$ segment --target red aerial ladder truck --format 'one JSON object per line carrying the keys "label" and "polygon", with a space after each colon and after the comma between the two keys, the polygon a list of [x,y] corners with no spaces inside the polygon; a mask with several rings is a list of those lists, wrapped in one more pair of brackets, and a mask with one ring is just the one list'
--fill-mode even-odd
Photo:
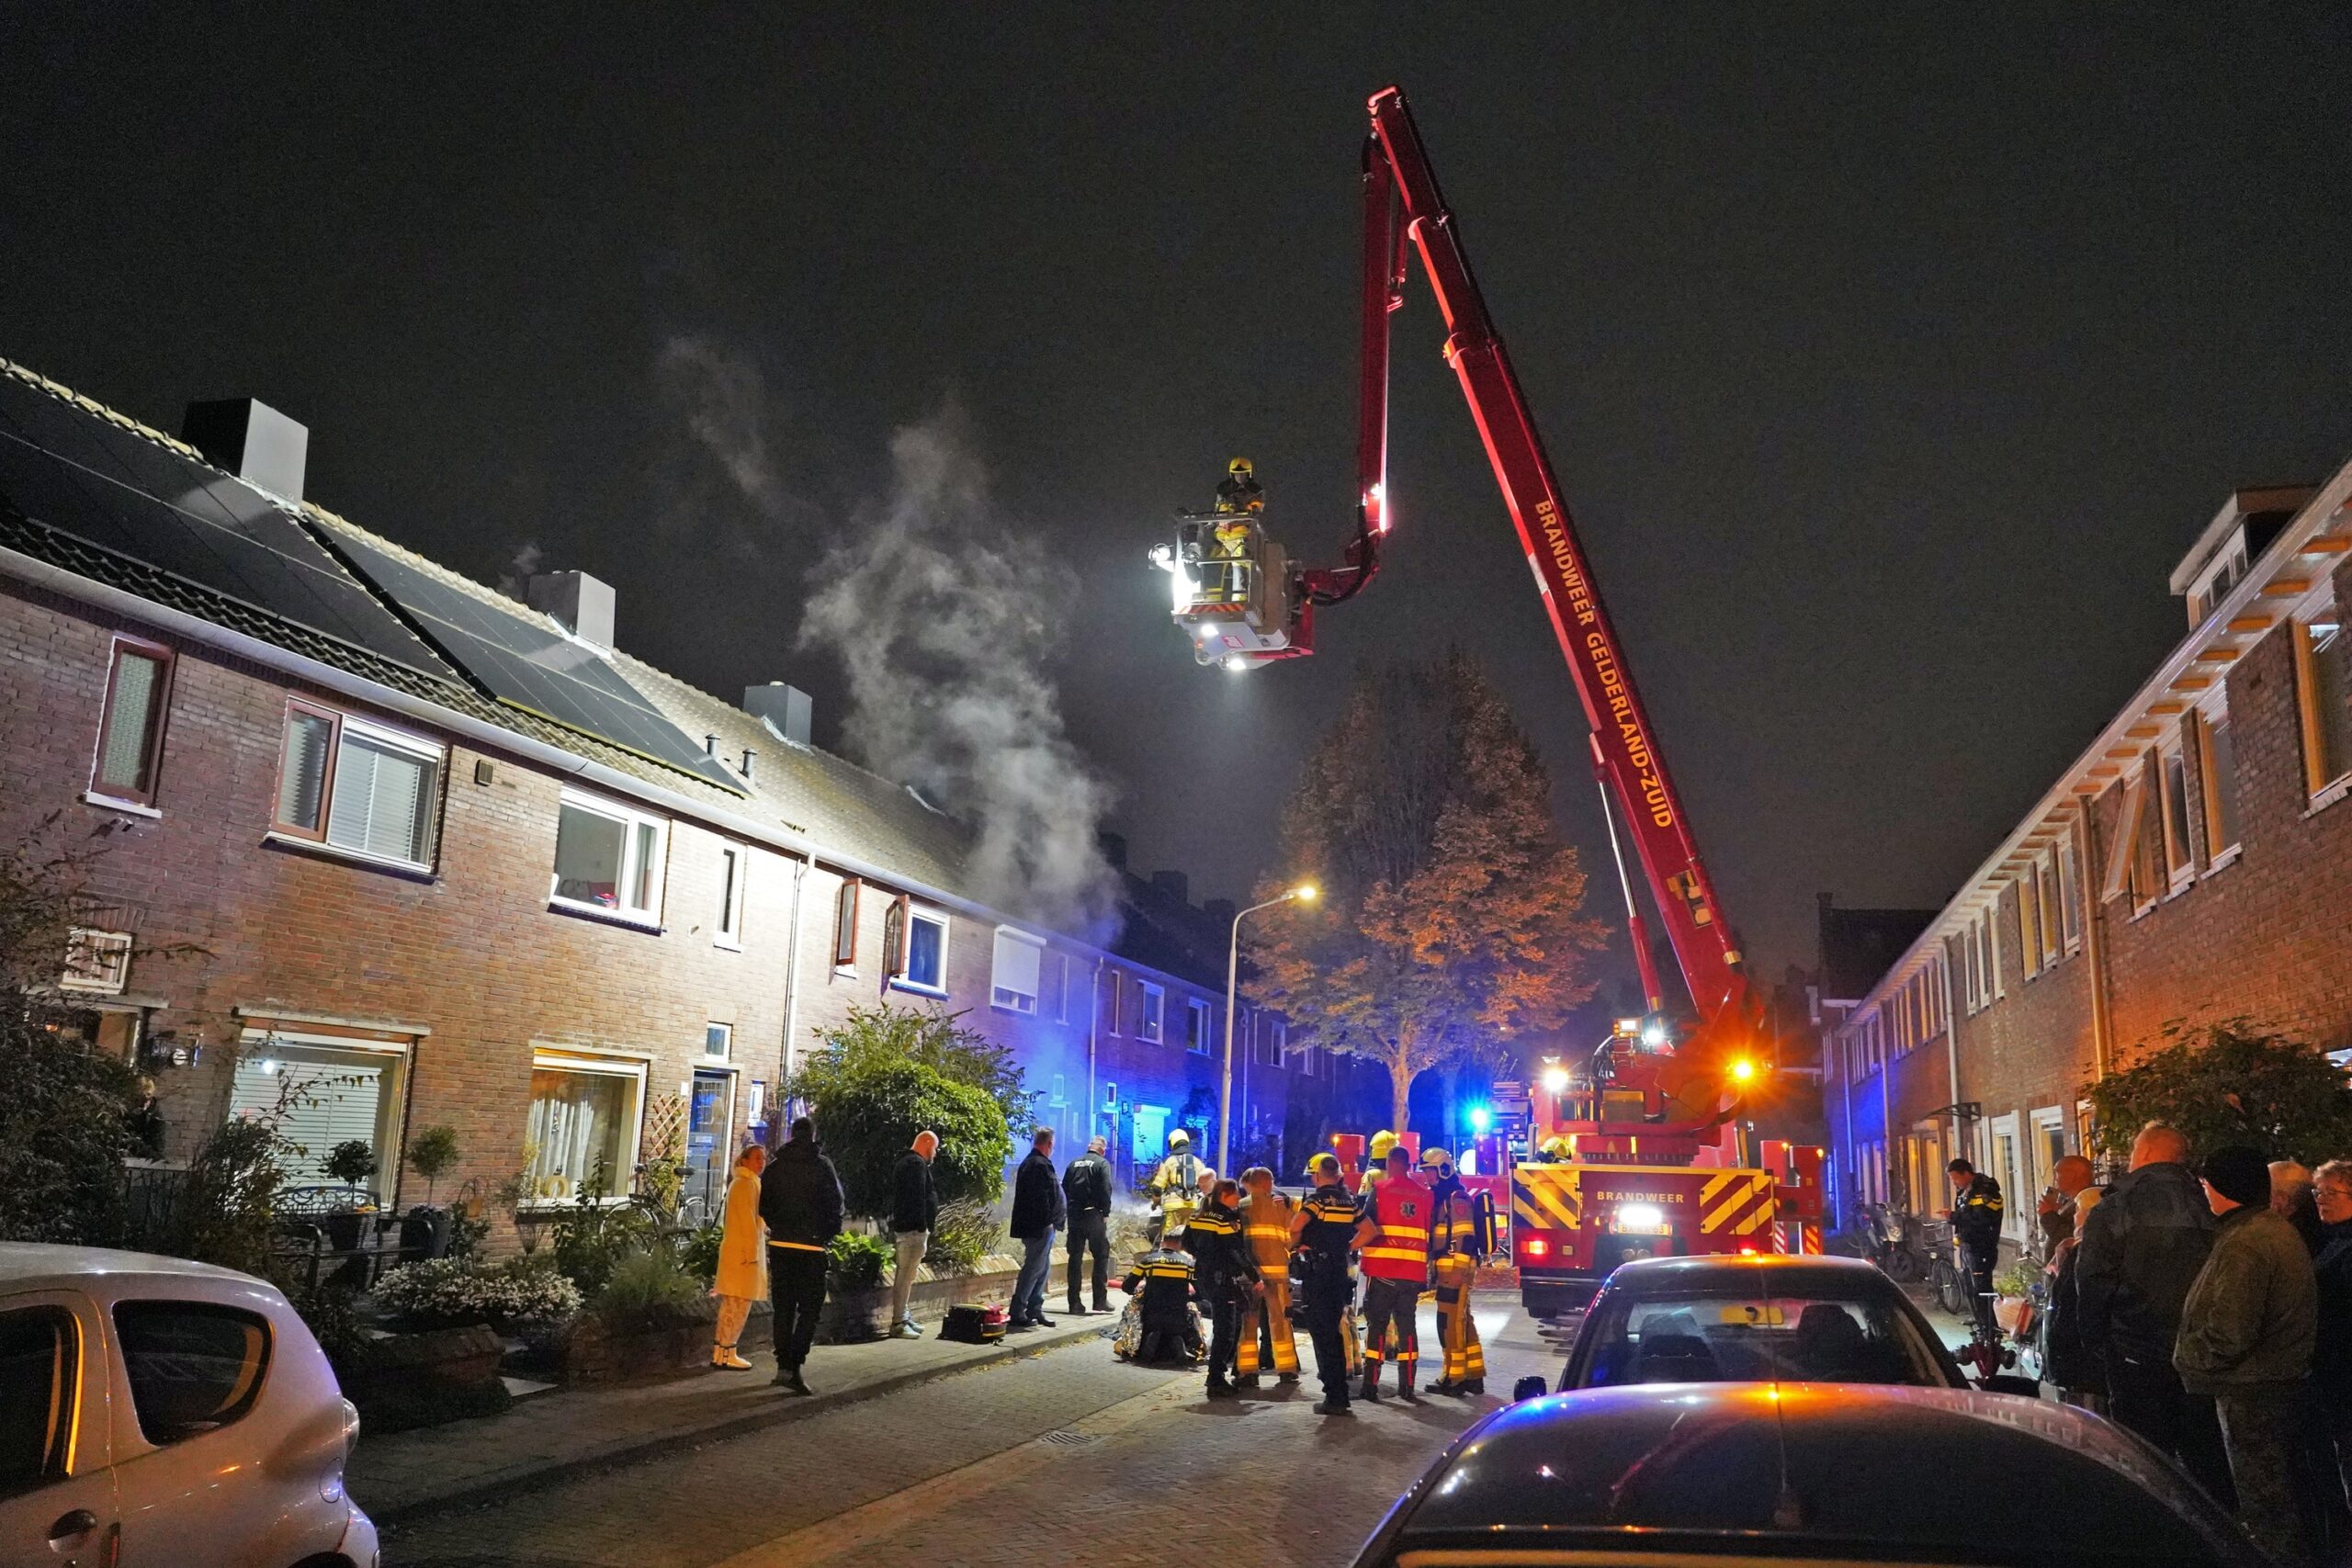
{"label": "red aerial ladder truck", "polygon": [[1528,1154],[1512,1169],[1511,1245],[1531,1311],[1566,1306],[1625,1258],[1656,1254],[1819,1250],[1820,1151],[1767,1145],[1760,1166],[1746,1164],[1736,1118],[1752,1080],[1768,1070],[1755,1046],[1757,1010],[1680,803],[1518,381],[1484,302],[1402,91],[1392,85],[1371,96],[1363,162],[1363,251],[1359,513],[1356,536],[1338,568],[1295,569],[1263,535],[1261,495],[1250,475],[1248,502],[1180,518],[1177,544],[1154,555],[1176,577],[1175,618],[1194,637],[1198,660],[1239,668],[1312,652],[1314,610],[1357,594],[1376,573],[1390,523],[1385,484],[1391,313],[1401,306],[1410,250],[1418,252],[1447,330],[1442,354],[1458,377],[1586,712],[1603,801],[1621,811],[1696,1013],[1695,1028],[1670,1023],[1641,917],[1625,885],[1630,932],[1650,1010],[1577,1061],[1544,1061],[1531,1074]]}

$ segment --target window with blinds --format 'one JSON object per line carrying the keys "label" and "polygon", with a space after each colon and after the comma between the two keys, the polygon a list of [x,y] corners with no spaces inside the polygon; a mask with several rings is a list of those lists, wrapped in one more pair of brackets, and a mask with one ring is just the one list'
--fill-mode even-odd
{"label": "window with blinds", "polygon": [[996,930],[992,968],[991,1002],[999,1009],[1032,1015],[1037,1010],[1044,948],[1035,940],[1013,929],[1001,927]]}
{"label": "window with blinds", "polygon": [[160,646],[118,637],[114,645],[90,786],[92,794],[131,804],[153,805],[172,660],[171,652]]}
{"label": "window with blinds", "polygon": [[263,1043],[248,1046],[234,1068],[230,1119],[275,1117],[289,1148],[279,1164],[286,1181],[294,1186],[334,1184],[323,1168],[330,1152],[340,1143],[359,1139],[378,1150],[379,1168],[389,1164],[378,1139],[383,1121],[386,1062],[379,1054]]}
{"label": "window with blinds", "polygon": [[372,859],[429,870],[434,858],[439,786],[447,751],[427,742],[296,700],[289,704],[283,736],[274,829]]}

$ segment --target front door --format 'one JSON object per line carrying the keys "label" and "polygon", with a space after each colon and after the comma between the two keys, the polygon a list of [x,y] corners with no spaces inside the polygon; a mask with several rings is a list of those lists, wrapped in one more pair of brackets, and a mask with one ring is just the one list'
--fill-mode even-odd
{"label": "front door", "polygon": [[684,1199],[700,1201],[705,1216],[717,1219],[731,1162],[730,1140],[733,1074],[707,1070],[695,1073],[689,1100],[686,1138]]}

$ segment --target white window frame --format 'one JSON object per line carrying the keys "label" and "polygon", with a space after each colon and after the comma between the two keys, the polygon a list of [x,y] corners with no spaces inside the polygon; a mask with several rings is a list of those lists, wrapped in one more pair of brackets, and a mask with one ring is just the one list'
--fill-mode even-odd
{"label": "white window frame", "polygon": [[[952,922],[946,912],[913,902],[910,898],[901,902],[902,916],[898,952],[890,984],[894,988],[943,998],[948,994],[947,980]],[[939,931],[938,977],[936,984],[913,979],[910,967],[913,945],[913,929],[918,921],[933,926]]]}
{"label": "white window frame", "polygon": [[[277,772],[273,774],[271,807],[272,824],[265,838],[276,841],[299,844],[346,861],[431,875],[436,867],[449,765],[448,746],[303,697],[290,696],[286,704],[286,718],[297,712],[326,722],[329,728],[315,829],[283,820],[278,816],[284,773],[289,761],[284,717],[279,731]],[[424,817],[425,841],[421,860],[382,855],[331,839],[336,776],[347,736],[434,764],[434,773]]]}
{"label": "white window frame", "polygon": [[2196,847],[2188,795],[2187,774],[2189,760],[2183,746],[2177,743],[2160,750],[2154,764],[2159,783],[2159,835],[2166,887],[2164,897],[2168,898],[2183,891],[2196,880]]}
{"label": "white window frame", "polygon": [[[2330,770],[2317,753],[2332,733],[2320,708],[2322,697],[2315,682],[2317,660],[2333,653],[2342,671],[2343,651],[2333,646],[2346,637],[2346,620],[2334,604],[2331,592],[2324,590],[2301,607],[2291,622],[2300,759],[2303,766],[2308,811],[2316,812],[2352,791],[2352,757],[2324,759],[2336,765]],[[2328,646],[2318,646],[2314,627],[2329,627]]]}
{"label": "white window frame", "polygon": [[[1052,1016],[1053,1022],[1069,1024],[1070,1014],[1071,964],[1069,953],[1052,949],[1045,956],[1045,961],[1053,964],[1057,979],[1054,990],[1056,1004]],[[1041,966],[1041,988],[1044,983]]]}
{"label": "white window frame", "polygon": [[[702,1066],[730,1062],[734,1027],[732,1023],[716,1021],[707,1021],[702,1056],[697,1059],[696,1066]],[[714,1038],[720,1042],[720,1049],[715,1053],[709,1048]]]}
{"label": "white window frame", "polygon": [[664,900],[670,828],[669,819],[602,797],[566,788],[560,791],[557,827],[560,834],[561,808],[567,807],[618,823],[622,828],[622,852],[615,886],[625,891],[639,879],[639,827],[650,824],[655,829],[652,851],[656,863],[650,881],[653,901],[650,909],[639,909],[623,903],[610,908],[559,894],[560,874],[553,863],[554,845],[550,843],[549,905],[555,908],[651,930],[661,930],[662,907]]}
{"label": "white window frame", "polygon": [[[640,1155],[648,1096],[649,1064],[644,1058],[553,1046],[535,1046],[531,1065],[533,1072],[543,1070],[609,1076],[628,1079],[634,1086],[634,1100],[624,1118],[626,1135],[620,1159],[607,1174],[615,1188],[602,1201],[605,1207],[617,1207],[630,1201],[632,1179]],[[577,1201],[577,1192],[546,1194],[537,1190],[545,1179],[534,1176],[525,1207],[540,1208],[569,1206]],[[526,1128],[531,1109],[527,1085],[524,1110]]]}
{"label": "white window frame", "polygon": [[[1200,998],[1187,998],[1187,1049],[1191,1054],[1214,1055],[1216,1051],[1215,1028],[1213,1013],[1209,1003]],[[1191,1038],[1195,1027],[1193,1021],[1197,1021],[1197,1043]]]}
{"label": "white window frame", "polygon": [[730,842],[719,845],[720,894],[717,930],[713,945],[741,952],[742,944],[742,923],[750,855],[747,847]]}
{"label": "white window frame", "polygon": [[243,1027],[239,1033],[239,1053],[266,1052],[276,1045],[316,1052],[382,1058],[376,1133],[371,1141],[378,1161],[378,1171],[361,1184],[383,1203],[397,1196],[398,1184],[406,1151],[403,1144],[414,1042],[411,1040],[374,1040],[347,1035],[277,1028]]}
{"label": "white window frame", "polygon": [[[2002,1235],[2014,1240],[2022,1238],[2023,1214],[2029,1206],[2020,1195],[2030,1174],[2022,1168],[2026,1153],[2018,1114],[2013,1111],[1991,1118],[1981,1125],[1985,1129],[1982,1143],[1984,1158],[1979,1162],[1979,1170],[1991,1168],[1990,1172],[2002,1188],[2003,1205]],[[2004,1139],[2007,1141],[2008,1155],[2005,1160],[2001,1153]]]}
{"label": "white window frame", "polygon": [[121,995],[126,988],[134,946],[133,932],[113,931],[77,926],[71,929],[64,967],[58,981],[60,990],[88,995]]}
{"label": "white window frame", "polygon": [[2061,930],[2064,952],[2070,955],[2079,952],[2082,941],[2081,878],[2075,842],[2070,829],[2067,839],[2055,848],[2053,859],[2056,869]]}
{"label": "white window frame", "polygon": [[1147,1043],[1165,1043],[1165,987],[1156,983],[1140,980],[1141,1004],[1137,1027],[1137,1038]]}
{"label": "white window frame", "polygon": [[[2223,687],[2224,698],[2192,711],[2191,716],[2200,785],[2200,817],[2205,843],[2205,872],[2208,875],[2235,862],[2243,852],[2244,825],[2244,799],[2235,761],[2236,735],[2229,716]],[[2237,835],[2226,845],[2217,845],[2223,768],[2215,748],[2215,736],[2225,729],[2231,732],[2231,762],[2227,793],[2237,808]]]}
{"label": "white window frame", "polygon": [[[1035,936],[1010,925],[996,926],[991,956],[990,1005],[994,1009],[1020,1015],[1035,1016],[1038,1013],[1044,983],[1044,967],[1047,953],[1045,942]],[[1008,942],[1029,952],[1029,966],[1034,976],[1027,991],[1007,982],[1008,977],[1017,979],[1019,975],[1008,976],[1003,959]]]}

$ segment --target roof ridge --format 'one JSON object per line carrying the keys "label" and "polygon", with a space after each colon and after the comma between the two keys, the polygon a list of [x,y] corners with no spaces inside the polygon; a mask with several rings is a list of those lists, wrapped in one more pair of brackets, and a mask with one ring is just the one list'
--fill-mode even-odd
{"label": "roof ridge", "polygon": [[225,474],[198,449],[180,438],[171,436],[27,367],[0,356],[0,370],[8,374],[87,412]]}

